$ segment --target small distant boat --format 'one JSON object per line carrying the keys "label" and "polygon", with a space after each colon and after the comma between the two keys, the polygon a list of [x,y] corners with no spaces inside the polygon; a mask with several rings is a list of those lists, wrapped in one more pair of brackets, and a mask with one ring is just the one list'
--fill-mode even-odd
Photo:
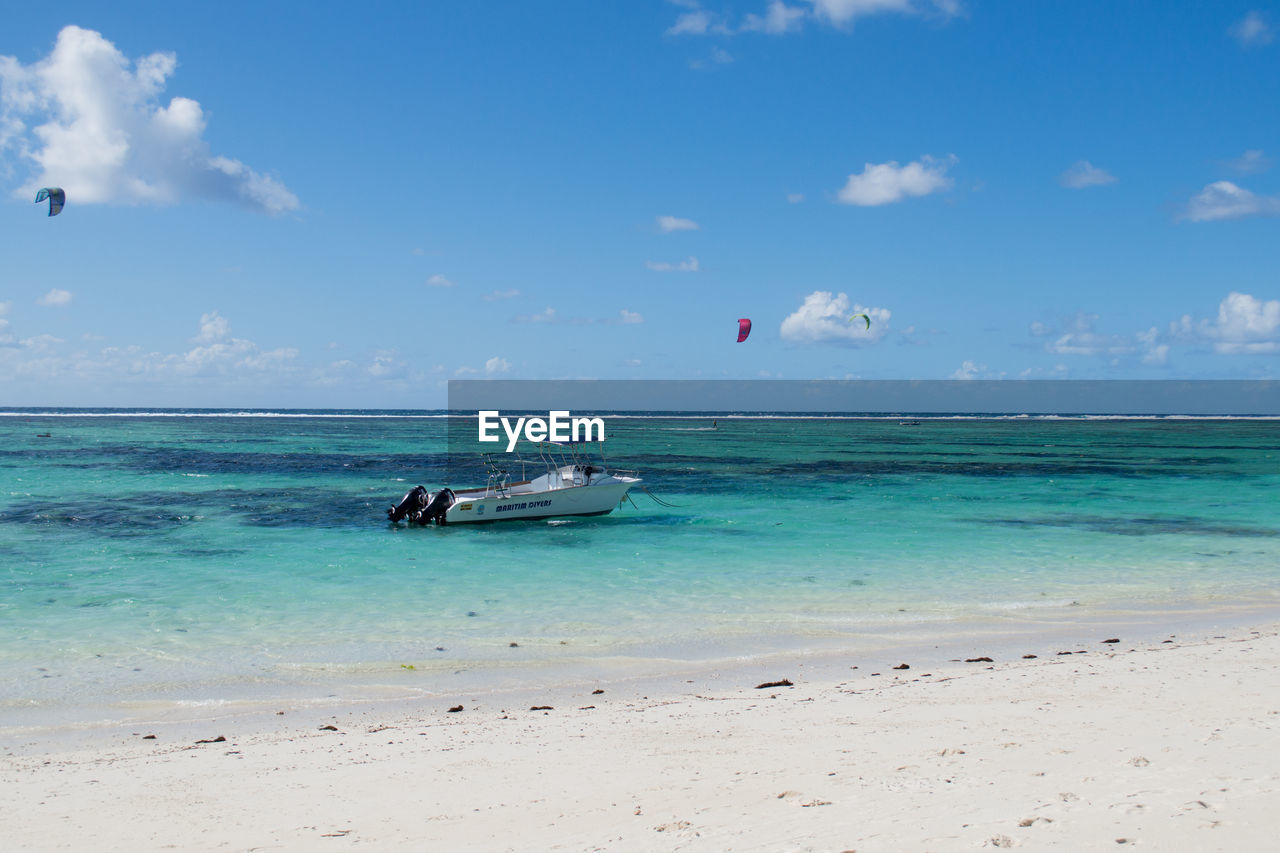
{"label": "small distant boat", "polygon": [[921,425],[921,421],[917,420],[907,420],[903,421],[898,422],[900,426],[917,426]]}
{"label": "small distant boat", "polygon": [[[461,489],[442,488],[434,493],[420,485],[406,494],[399,504],[387,510],[389,521],[423,525],[542,519],[558,517],[606,515],[619,505],[630,489],[643,483],[632,471],[607,471],[602,454],[599,464],[587,458],[575,444],[535,443],[537,458],[510,457],[506,454],[484,454],[489,479],[485,486]],[[529,477],[529,469],[542,472]]]}

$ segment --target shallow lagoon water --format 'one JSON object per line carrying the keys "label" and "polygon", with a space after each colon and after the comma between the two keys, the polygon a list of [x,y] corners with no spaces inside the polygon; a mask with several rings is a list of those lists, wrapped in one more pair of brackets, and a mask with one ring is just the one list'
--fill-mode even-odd
{"label": "shallow lagoon water", "polygon": [[607,517],[415,529],[388,526],[383,511],[413,485],[439,486],[446,478],[446,418],[420,413],[36,413],[9,410],[0,421],[0,725],[118,705],[321,694],[338,682],[427,691],[456,672],[507,674],[563,665],[666,660],[695,661],[860,642],[902,630],[956,631],[981,623],[1054,621],[1100,614],[1280,601],[1280,422],[1273,420],[922,419],[917,427],[893,419],[777,418],[690,418],[628,417],[608,420],[610,462],[637,471],[668,508],[642,494]]}

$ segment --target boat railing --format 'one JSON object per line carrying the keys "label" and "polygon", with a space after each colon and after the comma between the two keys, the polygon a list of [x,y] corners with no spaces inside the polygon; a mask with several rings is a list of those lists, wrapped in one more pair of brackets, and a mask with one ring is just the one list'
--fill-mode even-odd
{"label": "boat railing", "polygon": [[[553,484],[556,479],[557,468],[554,458],[539,450],[537,460],[523,458],[518,449],[512,454],[501,454],[487,453],[483,454],[484,464],[487,474],[485,497],[509,497],[510,488],[514,485],[526,484],[531,480],[530,467],[536,472],[533,477],[546,472]],[[513,475],[518,466],[519,475]]]}
{"label": "boat railing", "polygon": [[[602,445],[598,445],[600,458],[598,463],[576,445],[550,442],[530,442],[537,459],[524,458],[518,447],[513,453],[486,453],[482,455],[487,477],[485,496],[509,497],[511,487],[531,481],[530,468],[534,470],[533,478],[545,473],[547,477],[547,486],[552,489],[588,485],[591,479],[585,472],[586,467],[591,466],[609,475],[639,478],[639,471],[609,468]],[[519,475],[514,474],[518,467]]]}
{"label": "boat railing", "polygon": [[510,480],[510,474],[509,470],[495,462],[491,454],[484,454],[484,460],[487,476],[485,491],[485,496],[507,496],[507,487]]}
{"label": "boat railing", "polygon": [[[507,497],[513,481],[517,483],[527,481],[527,466],[531,463],[519,456],[511,457],[504,456],[500,461],[494,458],[494,454],[486,453],[483,457],[487,475],[485,495],[490,496]],[[512,471],[518,465],[520,472],[518,476],[513,478]]]}

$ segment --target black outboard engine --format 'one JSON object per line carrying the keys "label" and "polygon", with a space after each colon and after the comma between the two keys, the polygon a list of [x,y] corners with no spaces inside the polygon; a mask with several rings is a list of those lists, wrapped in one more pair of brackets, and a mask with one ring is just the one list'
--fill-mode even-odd
{"label": "black outboard engine", "polygon": [[399,522],[425,508],[428,502],[428,492],[423,486],[419,485],[406,494],[399,504],[386,510],[390,522]]}
{"label": "black outboard engine", "polygon": [[454,494],[449,488],[442,488],[441,490],[431,495],[424,508],[410,517],[413,521],[424,525],[433,521],[442,525],[446,523],[446,512],[454,503],[456,499]]}

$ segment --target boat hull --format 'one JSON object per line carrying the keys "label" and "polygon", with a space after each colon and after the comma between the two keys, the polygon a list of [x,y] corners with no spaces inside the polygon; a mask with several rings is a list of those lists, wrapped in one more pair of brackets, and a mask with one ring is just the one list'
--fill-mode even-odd
{"label": "boat hull", "polygon": [[629,491],[640,480],[618,478],[615,482],[504,496],[476,496],[463,491],[457,493],[457,500],[446,513],[446,523],[477,523],[510,520],[528,520],[558,517],[604,515],[616,508]]}

